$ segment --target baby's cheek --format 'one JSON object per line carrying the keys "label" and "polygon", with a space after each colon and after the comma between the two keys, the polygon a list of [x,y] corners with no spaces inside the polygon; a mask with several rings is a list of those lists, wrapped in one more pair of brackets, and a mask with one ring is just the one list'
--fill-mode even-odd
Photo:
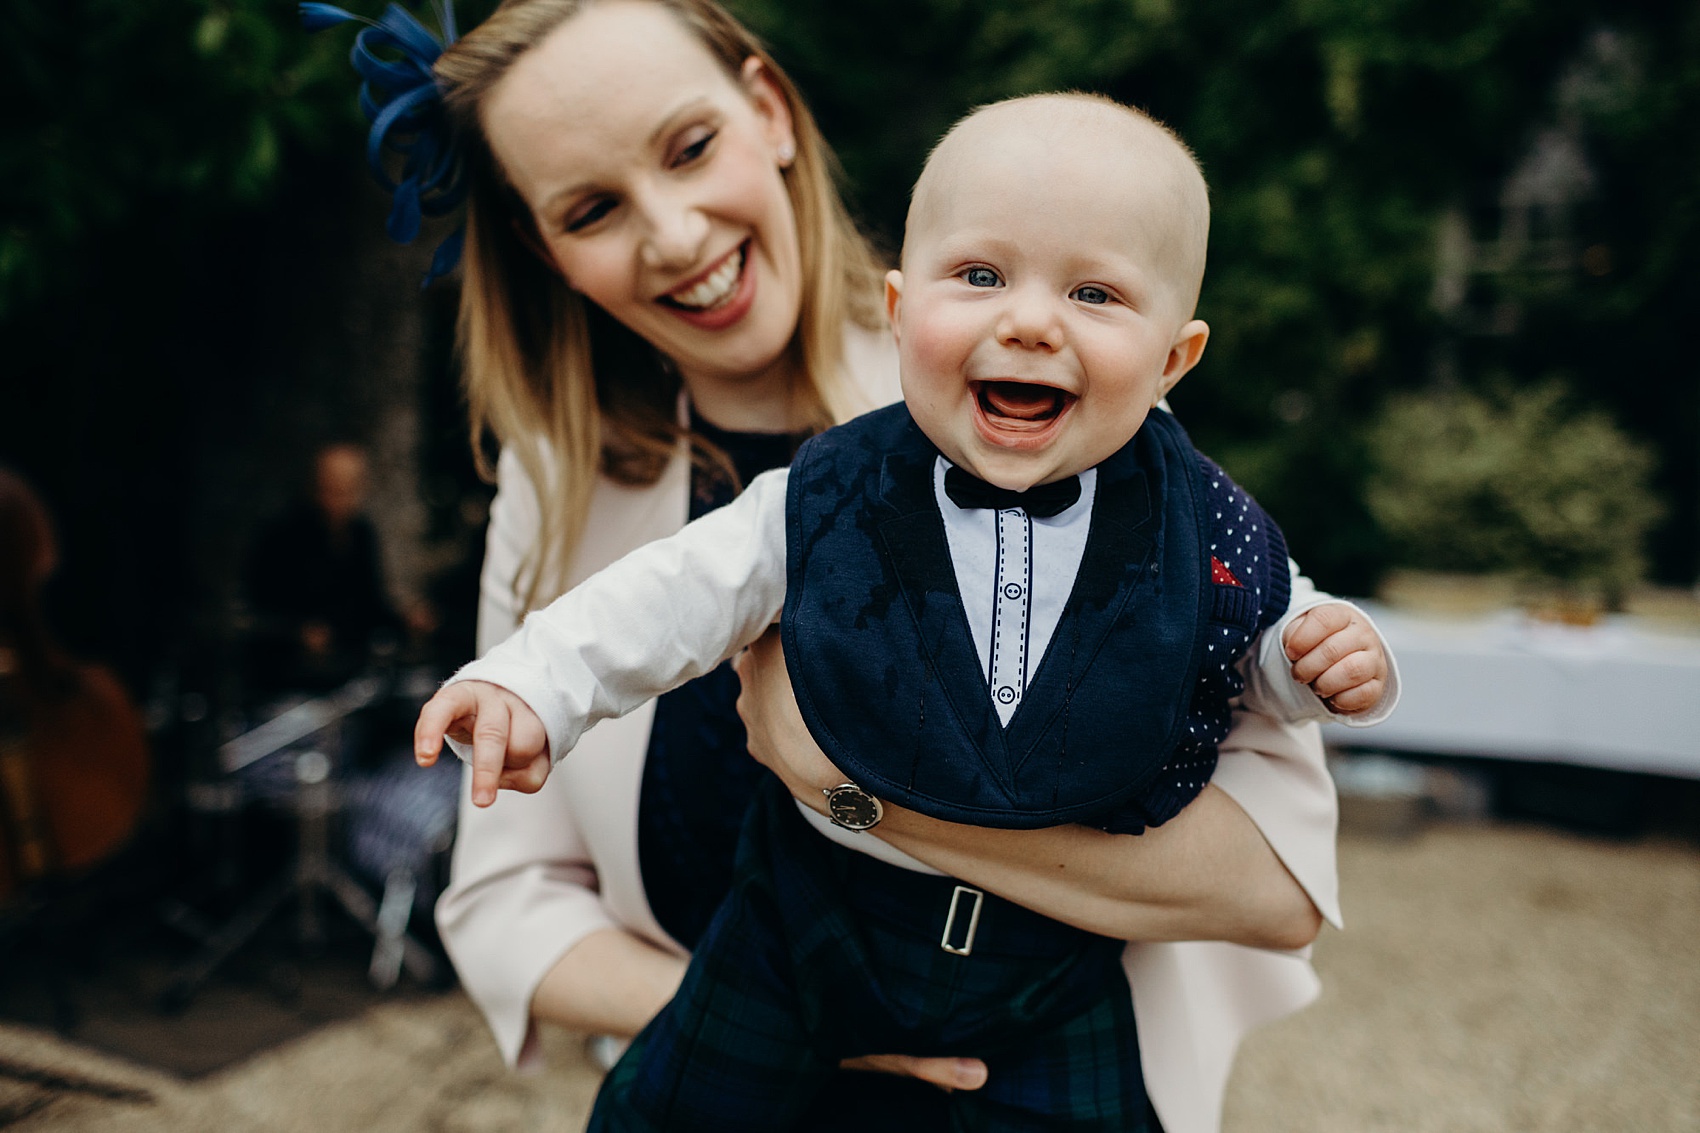
{"label": "baby's cheek", "polygon": [[912,370],[915,378],[934,386],[961,385],[962,379],[961,371],[967,354],[960,334],[956,333],[947,320],[936,317],[916,320],[904,327],[904,359],[906,374]]}
{"label": "baby's cheek", "polygon": [[959,339],[935,321],[904,325],[901,354],[901,374],[905,397],[913,409],[923,403],[941,408],[962,401],[967,387],[963,370],[967,358]]}

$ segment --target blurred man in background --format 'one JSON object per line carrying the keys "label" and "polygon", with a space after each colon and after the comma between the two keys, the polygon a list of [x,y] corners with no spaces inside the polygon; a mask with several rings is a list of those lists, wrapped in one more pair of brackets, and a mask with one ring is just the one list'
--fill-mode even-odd
{"label": "blurred man in background", "polygon": [[364,448],[348,442],[324,446],[315,457],[312,495],[262,527],[251,548],[246,565],[246,594],[254,620],[248,675],[251,695],[262,697],[283,692],[329,690],[353,677],[369,664],[376,653],[393,650],[407,635],[425,635],[433,627],[430,611],[421,603],[400,614],[385,588],[377,532],[364,510],[369,484],[369,462]]}

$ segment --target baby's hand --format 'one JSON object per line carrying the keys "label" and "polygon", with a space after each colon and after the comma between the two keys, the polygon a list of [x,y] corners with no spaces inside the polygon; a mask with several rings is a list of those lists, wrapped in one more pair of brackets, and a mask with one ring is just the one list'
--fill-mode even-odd
{"label": "baby's hand", "polygon": [[1328,602],[1306,611],[1289,623],[1282,642],[1295,680],[1311,687],[1332,711],[1345,716],[1372,710],[1380,701],[1386,689],[1389,670],[1388,659],[1379,638],[1368,618],[1360,611],[1344,602]]}
{"label": "baby's hand", "polygon": [[472,802],[484,808],[494,802],[498,787],[533,794],[541,788],[551,769],[548,740],[542,721],[521,698],[499,686],[481,681],[462,681],[439,690],[422,708],[415,730],[415,757],[421,767],[435,764],[446,735],[472,745]]}

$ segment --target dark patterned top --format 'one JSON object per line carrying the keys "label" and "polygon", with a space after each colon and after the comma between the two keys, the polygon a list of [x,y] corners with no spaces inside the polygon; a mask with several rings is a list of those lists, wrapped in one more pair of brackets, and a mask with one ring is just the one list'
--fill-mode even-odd
{"label": "dark patterned top", "polygon": [[[639,867],[650,907],[661,927],[684,947],[693,949],[730,886],[738,832],[763,768],[747,754],[745,729],[734,708],[740,685],[729,663],[658,698],[642,779],[638,827]],[[787,465],[808,434],[741,433],[721,430],[692,414],[691,429],[730,458],[739,478],[736,487],[717,467],[693,466],[689,518],[693,520],[733,500],[739,488],[762,472]]]}

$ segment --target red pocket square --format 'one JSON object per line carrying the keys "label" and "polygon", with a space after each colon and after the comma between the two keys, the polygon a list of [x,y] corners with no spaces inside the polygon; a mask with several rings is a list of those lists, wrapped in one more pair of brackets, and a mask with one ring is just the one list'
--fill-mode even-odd
{"label": "red pocket square", "polygon": [[1212,581],[1217,584],[1244,587],[1244,583],[1235,576],[1228,567],[1217,558],[1213,556],[1211,562]]}

